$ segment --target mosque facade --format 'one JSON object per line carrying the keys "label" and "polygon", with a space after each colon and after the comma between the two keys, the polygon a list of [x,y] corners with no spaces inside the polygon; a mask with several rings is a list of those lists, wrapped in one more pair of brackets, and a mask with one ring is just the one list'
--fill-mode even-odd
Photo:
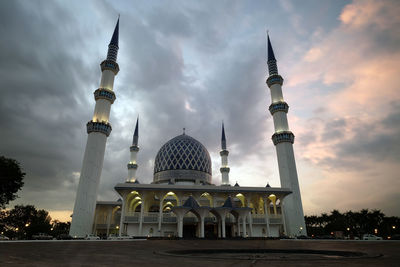
{"label": "mosque facade", "polygon": [[212,179],[212,169],[210,155],[204,145],[184,132],[165,143],[155,156],[153,180],[150,184],[140,183],[136,176],[138,167],[137,158],[139,151],[139,119],[137,120],[130,152],[130,158],[127,165],[128,175],[126,182],[117,184],[114,188],[120,196],[119,201],[96,201],[104,156],[106,140],[111,131],[111,126],[108,120],[111,106],[115,99],[113,88],[114,77],[120,71],[117,63],[119,19],[108,49],[107,60],[101,62],[102,76],[100,88],[95,91],[96,106],[93,118],[87,124],[88,137],[72,219],[70,235],[74,237],[82,237],[88,234],[104,236],[114,235],[140,237],[146,236],[192,238],[270,237],[307,235],[293,150],[294,136],[289,129],[286,115],[290,106],[283,99],[282,89],[283,79],[279,74],[272,46],[268,35],[268,61],[269,76],[266,82],[271,92],[271,104],[269,109],[274,121],[275,133],[271,136],[277,152],[281,187],[245,187],[238,184],[232,185],[229,180],[228,149],[224,126],[222,125],[220,154],[221,158],[220,169],[222,180],[220,185],[214,185]]}

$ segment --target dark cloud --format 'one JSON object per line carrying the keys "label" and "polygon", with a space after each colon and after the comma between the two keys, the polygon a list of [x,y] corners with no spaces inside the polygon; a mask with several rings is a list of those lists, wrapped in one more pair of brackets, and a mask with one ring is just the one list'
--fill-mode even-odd
{"label": "dark cloud", "polygon": [[[25,184],[22,195],[31,200],[39,197],[42,193],[43,201],[37,201],[42,205],[51,199],[45,197],[47,192],[63,188],[63,183],[73,171],[78,171],[80,167],[81,153],[84,132],[83,127],[82,115],[90,116],[88,112],[84,107],[88,104],[87,97],[82,98],[82,88],[89,87],[94,88],[90,81],[97,80],[87,69],[86,63],[78,56],[76,44],[70,41],[80,37],[78,32],[68,30],[70,21],[76,21],[73,13],[67,11],[57,4],[47,6],[47,12],[40,13],[32,12],[33,5],[19,0],[1,3],[0,14],[0,25],[6,37],[0,45],[0,59],[3,63],[0,70],[0,77],[2,84],[0,103],[0,118],[2,125],[0,146],[2,152],[5,156],[12,157],[20,161],[26,173]],[[37,6],[33,9],[43,7],[44,2],[37,2]],[[66,23],[54,23],[58,18]],[[73,195],[73,191],[68,191],[69,199]],[[65,203],[63,199],[59,203]]]}
{"label": "dark cloud", "polygon": [[325,129],[323,134],[322,136],[322,140],[327,140],[331,141],[336,139],[340,139],[344,137],[345,133],[346,125],[346,120],[344,119],[335,119],[337,120],[330,121],[324,125]]}

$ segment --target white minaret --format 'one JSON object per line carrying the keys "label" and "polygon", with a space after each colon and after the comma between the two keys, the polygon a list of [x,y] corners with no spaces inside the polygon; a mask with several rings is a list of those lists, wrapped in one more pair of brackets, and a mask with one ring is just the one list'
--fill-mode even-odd
{"label": "white minaret", "polygon": [[220,170],[222,178],[222,184],[220,185],[230,185],[229,180],[229,173],[230,169],[228,165],[228,159],[229,151],[227,150],[225,133],[224,129],[224,125],[222,122],[222,128],[221,145],[221,149],[220,153],[221,159],[221,166]]}
{"label": "white minaret", "polygon": [[107,59],[100,64],[102,72],[100,87],[94,93],[96,103],[93,118],[87,124],[87,129],[88,137],[84,155],[78,188],[75,202],[70,230],[70,235],[74,237],[83,237],[88,234],[92,233],[92,229],[96,204],[98,190],[102,169],[107,138],[111,132],[112,128],[109,122],[109,118],[111,106],[115,100],[115,95],[113,91],[114,78],[117,74],[119,70],[119,66],[116,62],[118,49],[119,19],[118,19],[111,41],[108,47]]}
{"label": "white minaret", "polygon": [[270,112],[273,117],[275,132],[272,137],[273,142],[276,147],[281,185],[284,188],[289,188],[293,193],[289,195],[283,201],[287,235],[292,236],[307,235],[306,230],[302,204],[296,166],[293,149],[294,135],[289,129],[287,118],[287,113],[289,108],[288,104],[284,101],[282,91],[283,78],[278,74],[278,70],[274,54],[269,37],[268,35],[268,62],[269,76],[266,82],[271,92],[271,105],[268,107]]}
{"label": "white minaret", "polygon": [[136,163],[137,158],[137,154],[139,150],[138,141],[139,136],[138,133],[139,121],[137,117],[136,127],[134,132],[132,145],[130,148],[130,161],[127,166],[128,170],[128,178],[127,182],[133,182],[138,183],[138,181],[136,178],[136,173],[138,166],[137,161]]}

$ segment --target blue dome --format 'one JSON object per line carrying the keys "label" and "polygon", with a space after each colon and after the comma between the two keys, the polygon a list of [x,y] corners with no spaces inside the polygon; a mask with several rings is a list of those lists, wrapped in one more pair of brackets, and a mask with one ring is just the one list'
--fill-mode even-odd
{"label": "blue dome", "polygon": [[172,181],[190,181],[211,183],[212,166],[209,154],[206,148],[198,141],[188,135],[182,134],[170,140],[161,147],[155,158],[154,173],[154,182]]}

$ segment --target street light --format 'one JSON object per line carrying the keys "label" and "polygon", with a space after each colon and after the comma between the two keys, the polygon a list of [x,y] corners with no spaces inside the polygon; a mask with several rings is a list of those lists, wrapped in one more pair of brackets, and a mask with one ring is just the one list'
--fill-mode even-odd
{"label": "street light", "polygon": [[395,227],[393,224],[392,229],[396,229],[396,225]]}
{"label": "street light", "polygon": [[350,229],[351,228],[347,227],[347,231],[350,231]]}
{"label": "street light", "polygon": [[26,222],[25,227],[29,227],[29,225],[31,224],[27,223]]}

